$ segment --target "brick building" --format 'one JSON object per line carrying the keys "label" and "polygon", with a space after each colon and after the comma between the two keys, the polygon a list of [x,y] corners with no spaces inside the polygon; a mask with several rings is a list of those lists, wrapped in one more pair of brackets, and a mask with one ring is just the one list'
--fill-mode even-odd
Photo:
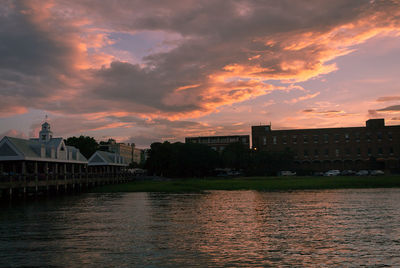
{"label": "brick building", "polygon": [[185,143],[197,143],[204,144],[219,152],[222,152],[225,148],[227,146],[232,143],[236,143],[239,142],[243,144],[246,148],[250,148],[250,139],[249,135],[235,135],[231,136],[213,136],[191,137],[186,137],[185,139]]}
{"label": "brick building", "polygon": [[380,169],[393,172],[399,171],[400,165],[400,125],[394,126],[385,126],[384,119],[371,119],[366,122],[366,127],[330,128],[318,129],[271,130],[271,126],[266,125],[262,126],[252,126],[252,145],[253,149],[274,152],[282,151],[289,149],[294,153],[295,159],[295,165],[291,168],[299,170],[324,171],[331,169],[337,169],[341,170],[350,169],[354,170],[367,169]]}

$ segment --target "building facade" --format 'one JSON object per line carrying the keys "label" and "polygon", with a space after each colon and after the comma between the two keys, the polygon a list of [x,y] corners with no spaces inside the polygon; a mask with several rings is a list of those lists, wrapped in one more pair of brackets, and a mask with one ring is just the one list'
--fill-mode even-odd
{"label": "building facade", "polygon": [[185,143],[197,143],[204,144],[219,152],[222,152],[226,147],[227,146],[232,143],[237,143],[239,142],[243,144],[246,148],[250,148],[250,139],[249,135],[235,135],[231,136],[213,136],[191,137],[186,137],[185,139]]}
{"label": "building facade", "polygon": [[140,164],[142,161],[142,150],[135,147],[135,145],[133,142],[132,144],[118,143],[113,139],[110,139],[106,142],[101,142],[99,148],[99,150],[118,154],[124,158],[128,164],[133,163]]}
{"label": "building facade", "polygon": [[343,170],[350,169],[354,170],[369,169],[380,169],[392,172],[399,171],[400,165],[400,125],[396,126],[385,126],[384,119],[371,119],[366,122],[366,127],[328,128],[318,129],[271,130],[271,126],[266,125],[262,126],[252,126],[252,146],[254,150],[260,150],[272,152],[277,152],[289,149],[293,152],[295,160],[295,165],[291,168],[314,171],[325,171],[331,169],[336,169]]}

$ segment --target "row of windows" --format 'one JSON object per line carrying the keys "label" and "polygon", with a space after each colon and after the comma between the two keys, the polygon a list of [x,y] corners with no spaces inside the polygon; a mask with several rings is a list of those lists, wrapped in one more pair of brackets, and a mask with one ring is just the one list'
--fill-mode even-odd
{"label": "row of windows", "polygon": [[[291,135],[289,140],[287,136],[281,136],[281,142],[286,145],[290,139],[293,144],[297,144],[298,140],[302,137],[302,142],[305,143],[311,142],[316,143],[320,143],[320,135],[296,135]],[[322,139],[321,141],[325,143],[329,143],[330,138],[332,135],[336,143],[340,142],[343,137],[345,142],[349,142],[351,138],[354,138],[355,142],[360,142],[361,138],[360,133],[355,133],[353,137],[349,134],[347,133],[345,134],[332,134],[334,135],[324,134],[322,135]],[[373,136],[371,133],[366,133],[364,137],[366,141],[371,141]],[[376,140],[380,141],[385,137],[380,131],[376,135]],[[393,136],[392,132],[388,132],[386,136],[389,141],[392,141]],[[273,145],[278,143],[278,137],[273,135],[272,140]],[[265,135],[263,138],[263,145],[267,145],[267,138]],[[310,140],[310,136],[311,136],[312,140]]]}
{"label": "row of windows", "polygon": [[[384,153],[388,153],[391,155],[395,154],[394,153],[394,149],[391,146],[387,152],[382,148],[378,148],[376,152],[373,152],[372,148],[367,148],[367,152],[368,156],[370,156],[374,153],[376,153],[379,155],[383,155]],[[347,148],[344,150],[344,154],[348,156],[352,154],[353,153],[356,153],[359,157],[361,154],[361,148],[357,148],[354,152],[352,152],[351,148]],[[330,150],[327,148],[323,150],[323,155],[327,156],[326,157],[330,155]],[[340,149],[335,149],[334,151],[334,155],[336,156],[340,156],[342,152],[341,153]],[[304,157],[308,157],[310,154],[309,150],[305,149],[303,152]],[[315,149],[313,152],[314,157],[315,156],[319,156],[321,152],[320,153],[319,149]]]}
{"label": "row of windows", "polygon": [[202,138],[188,139],[188,142],[197,143],[202,143],[206,144],[211,143],[231,143],[236,142],[249,143],[249,142],[248,138],[244,137],[241,138],[237,137],[231,137],[227,138]]}

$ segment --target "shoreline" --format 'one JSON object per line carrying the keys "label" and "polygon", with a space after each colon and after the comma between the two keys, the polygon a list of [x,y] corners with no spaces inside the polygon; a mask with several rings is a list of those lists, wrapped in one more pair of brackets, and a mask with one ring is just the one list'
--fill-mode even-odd
{"label": "shoreline", "polygon": [[313,177],[309,176],[295,177],[250,177],[222,178],[218,177],[202,178],[173,179],[169,178],[164,180],[137,180],[123,184],[105,185],[94,188],[88,192],[97,193],[137,192],[158,192],[175,193],[198,192],[203,192],[209,190],[246,190],[269,191],[315,190],[316,189],[351,189],[374,188],[400,188],[400,175],[394,175],[392,176],[373,176],[363,177],[349,176],[327,177]]}

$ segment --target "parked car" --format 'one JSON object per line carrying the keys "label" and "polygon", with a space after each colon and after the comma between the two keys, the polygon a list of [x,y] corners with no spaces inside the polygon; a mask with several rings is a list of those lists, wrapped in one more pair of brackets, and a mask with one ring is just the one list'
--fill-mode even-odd
{"label": "parked car", "polygon": [[296,174],[296,172],[288,171],[282,171],[278,172],[278,175],[281,176],[295,176]]}
{"label": "parked car", "polygon": [[355,175],[356,172],[352,170],[346,170],[342,171],[340,175],[344,176],[348,176]]}
{"label": "parked car", "polygon": [[340,175],[340,171],[338,170],[330,170],[326,172],[325,171],[324,176],[336,176]]}
{"label": "parked car", "polygon": [[369,174],[368,170],[361,170],[359,171],[354,175],[359,176],[368,176]]}
{"label": "parked car", "polygon": [[375,176],[384,175],[384,171],[380,170],[372,170],[370,173],[370,175]]}
{"label": "parked car", "polygon": [[314,172],[313,175],[316,176],[324,176],[324,173],[322,172]]}

